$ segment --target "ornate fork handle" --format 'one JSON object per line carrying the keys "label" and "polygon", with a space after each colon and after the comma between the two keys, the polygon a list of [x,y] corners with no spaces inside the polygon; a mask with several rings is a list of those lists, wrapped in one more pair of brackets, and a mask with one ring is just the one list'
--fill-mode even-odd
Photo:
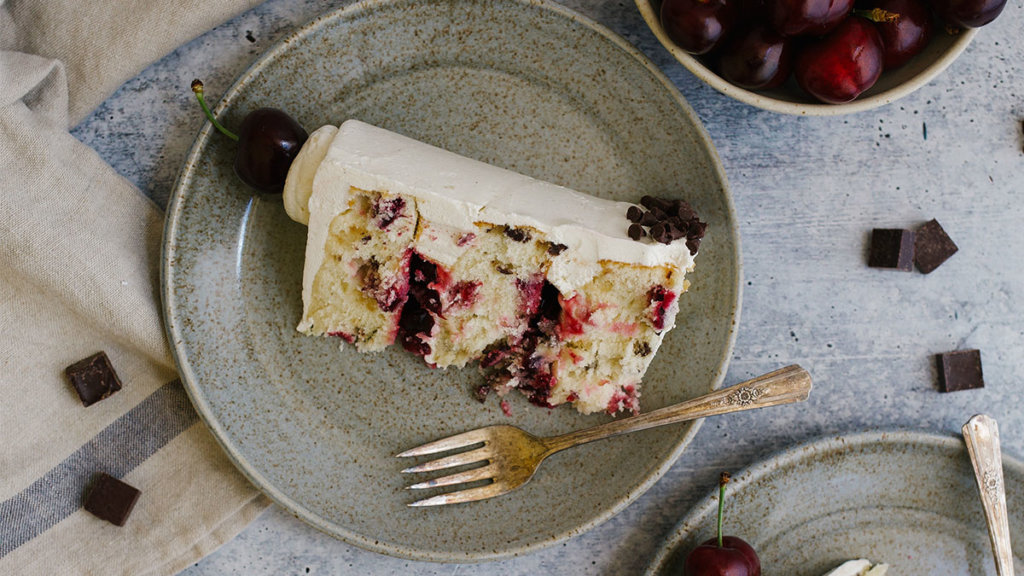
{"label": "ornate fork handle", "polygon": [[987,415],[980,414],[974,416],[963,426],[962,431],[974,471],[988,525],[997,572],[1001,576],[1013,576],[1014,570],[1009,531],[998,428],[996,421]]}
{"label": "ornate fork handle", "polygon": [[802,367],[792,365],[695,399],[656,410],[633,417],[618,420],[594,427],[546,439],[549,454],[584,443],[634,431],[721,414],[806,400],[812,387],[810,375]]}

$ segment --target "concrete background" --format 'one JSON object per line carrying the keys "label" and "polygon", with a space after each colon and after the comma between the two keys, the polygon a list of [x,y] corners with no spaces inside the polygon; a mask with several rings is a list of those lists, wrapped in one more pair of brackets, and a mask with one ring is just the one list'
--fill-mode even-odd
{"label": "concrete background", "polygon": [[[1024,193],[1024,60],[1024,8],[1013,1],[942,76],[904,99],[875,110],[825,119],[776,115],[730,100],[700,82],[670,56],[647,28],[633,3],[622,0],[569,0],[563,3],[624,36],[668,75],[704,122],[726,169],[739,220],[745,273],[741,323],[727,385],[790,363],[801,363],[815,378],[815,392],[806,404],[710,419],[668,474],[620,515],[581,536],[531,555],[492,563],[463,565],[412,562],[361,550],[321,534],[275,505],[232,541],[183,573],[188,576],[244,574],[402,574],[416,575],[634,574],[642,571],[679,518],[715,487],[720,470],[736,471],[803,441],[867,430],[903,429],[952,434],[973,414],[984,411],[999,420],[1004,452],[1017,458],[1024,454],[1024,417],[1018,404],[1024,389],[1024,214],[1019,194]],[[204,121],[187,87],[193,77],[201,76],[209,87],[226,86],[266,49],[306,21],[343,2],[271,0],[171,53],[122,87],[72,132],[163,208],[190,143]],[[871,269],[865,265],[870,229],[914,227],[933,218],[938,219],[961,250],[931,275]],[[982,350],[986,388],[953,394],[938,393],[934,354],[962,348]]]}

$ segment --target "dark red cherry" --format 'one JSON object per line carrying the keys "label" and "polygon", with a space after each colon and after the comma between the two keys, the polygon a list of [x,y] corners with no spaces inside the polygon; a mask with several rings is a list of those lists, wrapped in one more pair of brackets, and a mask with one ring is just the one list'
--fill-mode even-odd
{"label": "dark red cherry", "polygon": [[931,6],[939,17],[951,24],[968,28],[976,28],[987,24],[999,16],[1006,4],[1006,0],[931,0]]}
{"label": "dark red cherry", "polygon": [[752,90],[770,89],[778,86],[785,82],[791,73],[793,54],[792,39],[779,34],[765,25],[755,24],[733,35],[724,45],[718,59],[718,69],[723,78],[741,87]]}
{"label": "dark red cherry", "polygon": [[895,69],[903,65],[923,50],[932,39],[933,21],[931,10],[923,0],[871,0],[864,5],[866,10],[884,11],[875,18],[871,18],[881,35],[883,43],[883,65],[885,70]]}
{"label": "dark red cherry", "polygon": [[685,559],[683,576],[761,576],[761,568],[759,559],[753,548],[746,542],[738,537],[730,536],[723,536],[721,547],[717,538],[711,538],[695,548]]}
{"label": "dark red cherry", "polygon": [[707,540],[692,550],[685,559],[683,569],[683,576],[761,576],[761,565],[758,556],[752,547],[741,538],[723,535],[724,505],[725,489],[731,478],[728,472],[723,472],[720,477],[716,537]]}
{"label": "dark red cherry", "polygon": [[296,121],[283,111],[272,108],[260,108],[249,113],[243,120],[238,133],[238,144],[234,162],[234,169],[239,178],[254,188],[264,192],[280,192],[283,187],[290,165],[309,135]]}
{"label": "dark red cherry", "polygon": [[265,192],[281,192],[291,163],[308,137],[306,130],[282,110],[270,108],[261,108],[249,113],[244,119],[237,135],[220,124],[207,105],[204,96],[204,86],[201,80],[196,79],[191,82],[191,88],[208,120],[220,132],[237,143],[234,167],[237,176],[252,187]]}
{"label": "dark red cherry", "polygon": [[824,35],[833,29],[848,16],[854,4],[854,0],[775,0],[768,4],[770,22],[777,32],[787,36],[802,35]]}
{"label": "dark red cherry", "polygon": [[664,0],[661,7],[660,16],[661,24],[674,43],[687,52],[698,55],[708,53],[722,42],[736,21],[736,0]]}
{"label": "dark red cherry", "polygon": [[824,102],[837,104],[852,101],[876,82],[883,69],[883,48],[880,34],[871,21],[858,16],[851,16],[843,21],[833,32],[823,38],[802,46],[796,56],[794,71],[797,82],[807,93]]}

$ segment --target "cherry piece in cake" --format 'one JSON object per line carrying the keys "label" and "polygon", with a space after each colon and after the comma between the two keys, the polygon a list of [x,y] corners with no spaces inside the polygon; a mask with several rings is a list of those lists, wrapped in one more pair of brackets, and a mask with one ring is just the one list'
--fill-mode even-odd
{"label": "cherry piece in cake", "polygon": [[984,387],[980,350],[974,349],[968,349],[949,352],[937,355],[940,391],[945,392],[952,392],[980,388]]}
{"label": "cherry piece in cake", "polygon": [[868,263],[869,267],[886,268],[891,268],[903,271],[912,271],[914,258],[914,234],[911,230],[899,229],[874,229],[872,233],[870,251]]}
{"label": "cherry piece in cake", "polygon": [[921,272],[927,274],[933,271],[950,257],[958,251],[958,247],[946,233],[937,220],[933,219],[917,229],[914,235],[914,261]]}

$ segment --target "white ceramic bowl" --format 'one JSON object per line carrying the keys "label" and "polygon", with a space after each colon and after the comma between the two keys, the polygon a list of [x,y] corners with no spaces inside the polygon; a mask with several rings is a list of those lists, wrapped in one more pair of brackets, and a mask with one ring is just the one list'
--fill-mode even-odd
{"label": "white ceramic bowl", "polygon": [[780,88],[761,92],[754,92],[735,85],[724,79],[693,55],[676,46],[661,25],[659,16],[660,0],[634,0],[645,21],[665,48],[692,73],[718,91],[739,101],[770,111],[794,115],[825,116],[846,114],[878,107],[892,102],[916,90],[931,81],[950,65],[966,48],[977,33],[978,29],[964,29],[959,34],[950,35],[938,26],[928,47],[905,65],[893,71],[884,72],[876,84],[855,100],[844,104],[825,104],[802,92],[792,79]]}

